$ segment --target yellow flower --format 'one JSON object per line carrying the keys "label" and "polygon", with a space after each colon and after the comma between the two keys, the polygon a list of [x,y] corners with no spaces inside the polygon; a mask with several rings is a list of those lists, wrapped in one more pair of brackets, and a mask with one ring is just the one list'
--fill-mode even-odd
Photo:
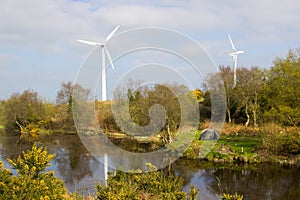
{"label": "yellow flower", "polygon": [[40,200],[50,200],[50,197],[48,196],[43,196],[45,197],[42,196],[41,195]]}
{"label": "yellow flower", "polygon": [[27,171],[29,170],[29,167],[26,163],[24,166],[24,170]]}

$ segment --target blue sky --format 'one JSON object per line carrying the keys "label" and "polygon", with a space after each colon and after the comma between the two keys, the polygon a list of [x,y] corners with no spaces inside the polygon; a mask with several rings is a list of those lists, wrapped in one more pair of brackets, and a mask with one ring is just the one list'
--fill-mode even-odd
{"label": "blue sky", "polygon": [[184,1],[174,0],[147,0],[143,1],[137,0],[126,1],[92,0],[79,1],[63,0],[45,0],[41,1],[31,0],[2,0],[0,6],[0,99],[7,99],[14,92],[21,92],[28,88],[38,92],[45,99],[53,102],[62,82],[74,80],[81,64],[93,48],[76,42],[77,39],[88,39],[100,41],[117,25],[121,25],[120,32],[135,28],[149,26],[168,28],[173,29],[188,35],[201,44],[206,50],[216,64],[232,65],[232,61],[229,55],[231,47],[227,37],[229,32],[237,48],[246,52],[239,57],[238,66],[250,67],[254,65],[262,67],[270,67],[275,56],[284,57],[288,50],[300,47],[300,3],[296,0],[279,1],[263,0],[240,1],[234,0],[217,1],[189,0]]}

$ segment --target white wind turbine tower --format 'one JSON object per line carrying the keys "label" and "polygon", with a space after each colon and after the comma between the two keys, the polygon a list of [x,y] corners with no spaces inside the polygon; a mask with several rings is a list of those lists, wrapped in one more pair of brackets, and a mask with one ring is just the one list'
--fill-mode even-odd
{"label": "white wind turbine tower", "polygon": [[236,74],[237,62],[238,54],[241,54],[245,52],[243,51],[237,51],[231,38],[229,34],[228,33],[228,37],[230,41],[233,51],[234,52],[230,53],[230,57],[231,56],[233,57],[234,73],[234,78],[233,89],[236,85]]}
{"label": "white wind turbine tower", "polygon": [[116,27],[115,27],[113,31],[106,37],[104,42],[103,43],[97,42],[88,41],[84,40],[76,40],[79,42],[87,44],[94,46],[99,46],[101,47],[101,51],[102,69],[102,77],[101,75],[102,82],[102,101],[106,101],[107,100],[106,85],[106,77],[105,60],[106,55],[108,59],[112,68],[114,69],[113,61],[112,60],[110,54],[105,45],[108,40],[112,38],[112,37],[118,29],[121,26],[119,25]]}
{"label": "white wind turbine tower", "polygon": [[[113,61],[112,60],[110,54],[105,45],[108,40],[112,38],[112,37],[118,29],[119,29],[120,25],[117,25],[113,30],[105,39],[106,40],[102,43],[98,42],[87,41],[85,40],[76,40],[79,42],[87,44],[94,46],[100,46],[101,48],[101,52],[102,70],[102,77],[101,75],[102,81],[102,101],[106,101],[107,100],[106,85],[106,76],[105,61],[105,57],[107,56],[111,66],[114,69]],[[104,155],[104,168],[105,184],[107,184],[108,174],[108,157],[106,152]]]}

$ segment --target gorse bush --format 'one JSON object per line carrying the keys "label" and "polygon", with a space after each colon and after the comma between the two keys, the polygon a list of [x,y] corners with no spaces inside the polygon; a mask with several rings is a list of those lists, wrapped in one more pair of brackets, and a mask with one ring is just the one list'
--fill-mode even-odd
{"label": "gorse bush", "polygon": [[159,199],[163,200],[168,199],[196,199],[199,191],[192,186],[189,193],[181,191],[183,184],[183,179],[172,175],[166,175],[162,172],[157,171],[145,173],[128,173],[117,171],[115,175],[110,175],[107,181],[107,186],[100,184],[96,185],[97,195],[97,199],[102,200],[107,199],[116,200],[123,199],[121,200],[148,199]]}
{"label": "gorse bush", "polygon": [[36,143],[35,143],[30,151],[24,152],[23,153],[21,157],[20,154],[16,160],[7,159],[17,171],[20,175],[27,175],[34,178],[38,177],[42,171],[43,171],[50,165],[49,162],[56,156],[53,154],[48,154],[47,150],[40,148],[37,147]]}
{"label": "gorse bush", "polygon": [[0,196],[1,200],[3,198],[3,194],[6,193],[7,187],[10,183],[11,181],[11,177],[12,173],[7,169],[3,169],[3,164],[0,160]]}
{"label": "gorse bush", "polygon": [[0,163],[1,170],[0,171],[0,199],[32,199],[30,200],[39,199],[64,199],[68,198],[67,191],[63,181],[55,177],[53,171],[43,173],[46,167],[50,165],[49,162],[54,158],[54,154],[48,154],[47,150],[41,147],[39,149],[35,143],[30,151],[25,152],[15,160],[8,160],[16,170],[18,174],[16,176],[12,176],[12,173],[7,169],[3,169],[2,163]]}
{"label": "gorse bush", "polygon": [[223,193],[222,196],[222,200],[243,200],[243,195],[241,195],[236,193],[232,195],[232,194]]}

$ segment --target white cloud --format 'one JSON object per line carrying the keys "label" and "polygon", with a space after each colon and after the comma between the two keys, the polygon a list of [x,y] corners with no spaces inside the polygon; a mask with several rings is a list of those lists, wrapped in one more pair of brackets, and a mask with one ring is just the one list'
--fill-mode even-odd
{"label": "white cloud", "polygon": [[228,1],[224,2],[206,1],[165,1],[134,1],[112,1],[99,1],[85,2],[61,0],[47,0],[43,1],[27,0],[22,1],[14,0],[5,0],[1,2],[0,42],[7,45],[27,45],[32,46],[59,45],[70,41],[79,36],[83,36],[101,39],[111,28],[117,24],[121,24],[124,29],[131,27],[148,26],[158,26],[171,28],[192,34],[207,34],[217,31],[232,32],[236,32],[256,38],[265,42],[269,40],[272,42],[282,40],[284,34],[288,36],[296,37],[300,30],[297,25],[300,19],[299,14],[299,5],[296,0],[292,0],[285,2],[276,2],[268,0],[260,1],[256,0],[244,2],[238,1]]}

